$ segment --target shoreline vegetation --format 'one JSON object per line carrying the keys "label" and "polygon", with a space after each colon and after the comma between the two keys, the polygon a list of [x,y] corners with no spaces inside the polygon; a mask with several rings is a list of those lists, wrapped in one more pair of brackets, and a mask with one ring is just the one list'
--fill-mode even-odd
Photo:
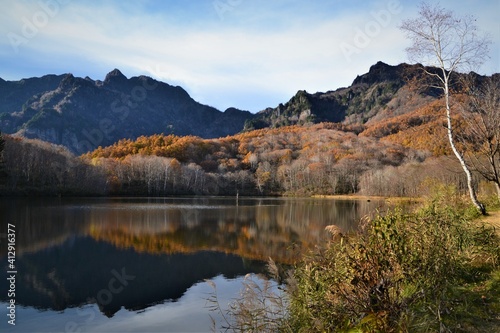
{"label": "shoreline vegetation", "polygon": [[320,198],[340,200],[349,200],[372,201],[384,201],[391,204],[406,203],[416,203],[421,202],[425,199],[422,197],[408,197],[388,196],[366,195],[353,194],[331,195],[316,195],[314,194],[309,197],[314,198]]}
{"label": "shoreline vegetation", "polygon": [[[381,198],[392,201],[405,200],[396,198],[417,198],[427,195],[433,183],[444,183],[453,185],[461,191],[466,192],[466,183],[463,175],[458,172],[459,164],[447,156],[431,157],[422,152],[360,137],[352,133],[339,131],[333,124],[323,123],[306,128],[291,126],[277,130],[259,130],[231,137],[209,140],[192,137],[160,136],[142,137],[135,141],[125,140],[111,147],[99,149],[83,156],[75,156],[63,147],[38,140],[24,139],[3,134],[3,144],[0,162],[0,196],[147,196],[154,197],[188,195],[227,196],[277,196],[342,198],[348,194],[349,199],[374,200]],[[481,180],[480,176],[476,174],[476,185],[482,194],[494,193],[493,185]]]}
{"label": "shoreline vegetation", "polygon": [[[451,186],[436,184],[429,196],[418,200],[418,204],[409,212],[396,206],[364,223],[356,233],[347,235],[335,234],[330,241],[303,255],[302,260],[290,268],[281,267],[269,259],[269,276],[253,276],[246,279],[239,298],[224,309],[218,302],[216,286],[212,283],[213,293],[209,299],[210,309],[224,316],[220,329],[232,332],[261,332],[272,327],[272,332],[498,332],[500,328],[500,204],[493,204],[488,216],[481,216],[471,203]],[[366,196],[353,196],[366,201]],[[213,326],[213,332],[220,328]]]}

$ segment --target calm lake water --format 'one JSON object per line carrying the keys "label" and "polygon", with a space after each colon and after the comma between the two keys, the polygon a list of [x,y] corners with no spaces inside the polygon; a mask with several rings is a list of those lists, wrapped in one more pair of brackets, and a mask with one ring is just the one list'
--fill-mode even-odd
{"label": "calm lake water", "polygon": [[[210,313],[207,302],[213,290],[205,280],[210,279],[216,283],[219,301],[225,306],[239,294],[243,277],[248,274],[264,273],[267,258],[271,257],[278,263],[292,263],[297,259],[298,249],[312,248],[328,237],[323,228],[334,223],[346,231],[354,229],[359,218],[372,212],[384,203],[377,202],[323,199],[253,198],[240,198],[237,204],[235,198],[98,198],[0,199],[0,206],[2,282],[0,286],[0,331],[5,332],[208,332],[211,326]],[[8,296],[10,283],[5,283],[8,276],[7,227],[9,223],[15,226],[16,246],[15,269],[15,297]],[[11,299],[15,299],[15,326],[8,324],[7,307]]]}

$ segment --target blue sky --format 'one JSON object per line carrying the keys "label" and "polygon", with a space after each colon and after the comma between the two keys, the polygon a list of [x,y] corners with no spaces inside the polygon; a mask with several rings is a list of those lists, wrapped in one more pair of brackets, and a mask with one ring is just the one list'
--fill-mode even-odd
{"label": "blue sky", "polygon": [[[337,0],[312,1],[286,0],[167,0],[161,1],[77,0],[0,0],[0,78],[14,80],[53,73],[71,73],[78,76],[102,80],[109,71],[117,67],[128,77],[144,74],[174,85],[181,85],[196,100],[223,110],[232,106],[254,112],[286,102],[300,89],[312,92],[333,90],[350,84],[357,75],[367,72],[370,66],[380,60],[393,65],[408,61],[404,50],[408,43],[398,27],[403,19],[416,16],[418,2],[402,0],[341,1]],[[443,0],[440,4],[460,15],[471,14],[476,17],[479,28],[491,36],[490,60],[476,71],[482,74],[500,72],[500,0],[461,1]]]}

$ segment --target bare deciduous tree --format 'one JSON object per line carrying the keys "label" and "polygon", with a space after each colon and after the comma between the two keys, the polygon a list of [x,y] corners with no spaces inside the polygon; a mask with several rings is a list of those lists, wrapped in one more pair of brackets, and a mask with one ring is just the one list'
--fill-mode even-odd
{"label": "bare deciduous tree", "polygon": [[432,6],[423,2],[420,7],[419,16],[414,19],[404,20],[400,28],[405,32],[412,45],[406,49],[410,60],[439,68],[436,72],[426,70],[426,74],[432,78],[435,83],[432,87],[439,88],[443,92],[445,103],[448,139],[455,155],[459,161],[467,177],[469,192],[472,202],[485,215],[485,207],[477,198],[473,183],[471,171],[464,158],[464,154],[458,149],[455,143],[450,101],[450,90],[451,78],[454,73],[461,70],[468,70],[481,66],[488,54],[489,40],[487,36],[479,36],[474,16],[456,17],[454,13],[443,8],[438,5]]}
{"label": "bare deciduous tree", "polygon": [[469,99],[462,111],[467,125],[465,136],[465,143],[472,168],[488,181],[494,183],[497,191],[498,198],[500,201],[500,74],[478,82],[472,79],[465,82]]}

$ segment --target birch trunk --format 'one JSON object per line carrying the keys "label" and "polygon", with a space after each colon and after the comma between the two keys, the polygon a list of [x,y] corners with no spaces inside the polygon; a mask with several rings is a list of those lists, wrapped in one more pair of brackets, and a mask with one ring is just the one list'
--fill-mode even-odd
{"label": "birch trunk", "polygon": [[469,194],[472,202],[477,209],[484,215],[486,214],[486,210],[484,205],[478,200],[476,192],[473,185],[472,173],[467,165],[463,156],[459,150],[456,147],[454,140],[450,106],[449,99],[449,85],[448,76],[443,69],[444,75],[444,89],[445,101],[447,124],[447,133],[451,148],[457,158],[458,159],[463,170],[466,175]]}

